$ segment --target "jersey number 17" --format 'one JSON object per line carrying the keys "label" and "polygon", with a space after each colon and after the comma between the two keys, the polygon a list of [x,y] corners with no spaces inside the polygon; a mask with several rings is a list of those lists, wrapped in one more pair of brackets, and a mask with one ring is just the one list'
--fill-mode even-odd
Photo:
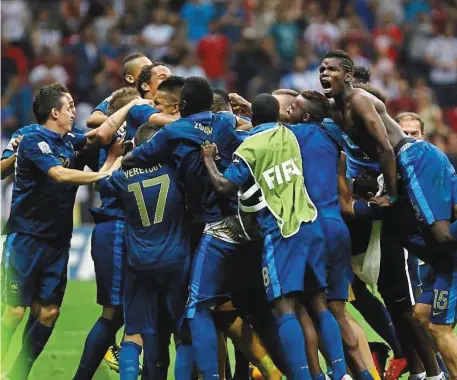
{"label": "jersey number 17", "polygon": [[154,218],[154,224],[162,223],[167,197],[168,193],[170,184],[170,180],[169,175],[165,174],[156,178],[148,179],[141,182],[138,182],[128,185],[128,191],[133,192],[135,197],[138,208],[140,215],[143,227],[147,227],[151,225],[151,224],[144,198],[142,190],[141,185],[145,188],[152,187],[150,186],[160,185],[160,189],[157,203]]}

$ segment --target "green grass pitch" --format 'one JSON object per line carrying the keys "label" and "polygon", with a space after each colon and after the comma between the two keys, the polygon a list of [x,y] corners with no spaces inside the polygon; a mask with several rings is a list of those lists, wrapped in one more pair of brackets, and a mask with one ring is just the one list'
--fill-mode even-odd
{"label": "green grass pitch", "polygon": [[[42,354],[36,362],[29,378],[31,380],[42,380],[46,379],[59,380],[67,380],[72,378],[76,370],[80,357],[86,336],[89,330],[100,315],[101,308],[95,303],[96,291],[95,281],[69,281],[59,320],[58,321],[55,330]],[[1,369],[2,373],[9,370],[19,350],[24,325],[27,318],[25,317],[13,339],[9,353],[7,357],[5,367]],[[108,366],[103,362],[96,373],[95,380],[106,380],[119,379],[118,374],[109,370]],[[367,325],[357,312],[355,312],[356,319],[360,322],[370,341],[382,341],[380,337]],[[168,379],[173,379],[175,351],[173,345],[170,349],[171,361]],[[233,357],[233,348],[229,342],[229,352]]]}

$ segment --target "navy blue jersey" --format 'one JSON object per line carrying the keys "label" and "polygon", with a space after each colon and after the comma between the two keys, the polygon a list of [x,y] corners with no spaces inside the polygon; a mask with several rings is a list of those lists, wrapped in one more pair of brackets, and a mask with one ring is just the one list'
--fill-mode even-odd
{"label": "navy blue jersey", "polygon": [[299,143],[301,155],[303,163],[303,172],[304,180],[307,192],[316,207],[318,211],[318,216],[341,218],[341,214],[338,197],[338,174],[339,152],[338,148],[319,123],[304,123],[292,126],[291,128]]}
{"label": "navy blue jersey", "polygon": [[146,104],[135,104],[129,111],[127,115],[126,122],[127,122],[125,140],[132,140],[134,137],[138,128],[143,124],[147,122],[150,116],[155,113],[159,113],[159,111],[155,108],[150,105]]}
{"label": "navy blue jersey", "polygon": [[[10,157],[15,154],[12,144],[15,139],[21,136],[23,136],[29,133],[37,130],[41,126],[38,124],[32,124],[21,128],[15,131],[12,136],[8,144],[4,150],[3,150],[1,159],[5,159]],[[73,126],[71,133],[68,134],[64,137],[71,141],[76,151],[81,149],[86,143],[86,139],[81,136],[83,136],[83,132]]]}
{"label": "navy blue jersey", "polygon": [[181,264],[183,257],[190,254],[190,247],[188,237],[184,230],[184,217],[185,209],[184,198],[175,176],[174,170],[168,165],[158,164],[144,169],[135,168],[125,171],[118,169],[108,178],[101,181],[101,188],[119,197],[125,211],[125,238],[128,264],[132,267],[140,270],[168,268],[174,264]]}
{"label": "navy blue jersey", "polygon": [[92,112],[99,111],[106,115],[107,115],[108,108],[110,100],[111,100],[111,96],[101,102]]}
{"label": "navy blue jersey", "polygon": [[185,190],[188,209],[194,223],[206,223],[215,222],[236,213],[237,207],[236,196],[228,199],[220,195],[215,191],[200,155],[201,145],[207,141],[215,143],[218,148],[218,156],[216,160],[216,164],[221,172],[225,171],[232,161],[232,156],[240,142],[235,131],[236,118],[233,114],[224,112],[220,113],[203,112],[178,120],[166,126],[159,131],[146,143],[135,149],[132,153],[136,166],[146,167],[161,162],[171,163],[177,171],[178,179],[183,185]]}
{"label": "navy blue jersey", "polygon": [[381,172],[379,161],[374,161],[363,152],[358,145],[355,144],[350,138],[332,119],[326,118],[323,123],[327,131],[330,135],[342,148],[346,155],[346,174],[347,178],[355,178],[364,171],[369,170]]}
{"label": "navy blue jersey", "polygon": [[6,225],[6,233],[12,233],[19,232],[41,237],[56,239],[69,239],[72,233],[73,221],[73,209],[77,186],[65,184],[58,184],[47,175],[48,170],[56,166],[63,166],[67,168],[75,168],[76,156],[72,141],[83,140],[85,136],[76,135],[72,136],[62,136],[42,126],[37,126],[35,131],[25,134],[19,146],[16,164],[16,173],[13,191],[11,213]]}

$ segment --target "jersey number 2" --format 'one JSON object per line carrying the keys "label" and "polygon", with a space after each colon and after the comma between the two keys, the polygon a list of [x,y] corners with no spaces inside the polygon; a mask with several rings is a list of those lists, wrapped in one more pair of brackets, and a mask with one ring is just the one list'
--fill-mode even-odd
{"label": "jersey number 2", "polygon": [[145,188],[157,185],[160,185],[160,189],[154,217],[154,225],[162,222],[168,193],[169,189],[170,181],[169,176],[166,174],[155,178],[146,180],[128,185],[128,191],[133,192],[135,197],[138,208],[140,215],[143,227],[147,227],[151,225],[150,220],[143,195],[141,185]]}

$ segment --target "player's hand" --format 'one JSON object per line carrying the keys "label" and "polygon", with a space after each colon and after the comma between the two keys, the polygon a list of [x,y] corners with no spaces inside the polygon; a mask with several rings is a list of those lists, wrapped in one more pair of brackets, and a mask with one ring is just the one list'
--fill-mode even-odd
{"label": "player's hand", "polygon": [[252,114],[251,109],[251,103],[250,103],[245,99],[241,96],[235,93],[230,93],[229,96],[230,101],[234,113],[239,116],[249,116]]}
{"label": "player's hand", "polygon": [[216,158],[217,154],[217,147],[215,144],[207,142],[207,143],[202,144],[201,149],[201,156],[204,158],[208,157],[209,158]]}
{"label": "player's hand", "polygon": [[17,137],[12,143],[12,147],[15,152],[16,152],[20,142],[22,140],[23,136],[24,135],[21,135]]}
{"label": "player's hand", "polygon": [[118,157],[122,156],[123,152],[123,140],[119,138],[111,145],[111,146],[108,153],[108,157],[113,160],[117,159]]}
{"label": "player's hand", "polygon": [[392,207],[393,205],[393,204],[389,202],[387,193],[386,195],[373,197],[369,199],[369,203],[377,205],[381,207]]}

